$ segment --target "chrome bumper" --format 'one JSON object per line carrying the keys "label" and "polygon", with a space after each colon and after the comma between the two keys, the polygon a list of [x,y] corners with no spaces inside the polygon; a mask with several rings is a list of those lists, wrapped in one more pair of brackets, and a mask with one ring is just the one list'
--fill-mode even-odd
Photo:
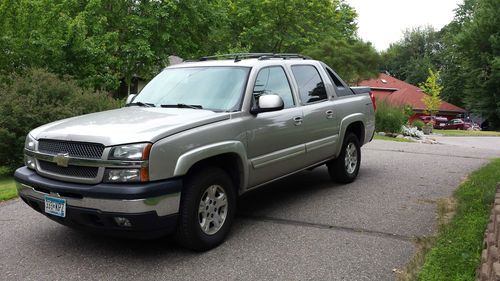
{"label": "chrome bumper", "polygon": [[16,182],[18,192],[21,197],[24,196],[43,201],[46,195],[58,198],[65,199],[68,206],[71,206],[98,210],[103,212],[107,212],[131,214],[144,213],[154,211],[156,212],[158,216],[165,216],[178,213],[181,193],[174,193],[156,197],[141,199],[126,200],[124,199],[105,199],[85,197],[80,199],[76,198],[60,196],[58,193],[46,193],[35,190],[33,187],[22,183]]}

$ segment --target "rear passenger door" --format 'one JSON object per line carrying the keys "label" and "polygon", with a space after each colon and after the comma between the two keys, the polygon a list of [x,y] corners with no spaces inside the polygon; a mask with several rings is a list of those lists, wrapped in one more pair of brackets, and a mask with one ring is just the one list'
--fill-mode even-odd
{"label": "rear passenger door", "polygon": [[304,133],[306,149],[306,157],[305,162],[310,165],[329,158],[333,155],[338,138],[339,129],[338,122],[334,109],[334,105],[329,96],[322,77],[316,66],[312,65],[300,64],[302,65],[292,65],[291,68],[298,88],[304,116]]}

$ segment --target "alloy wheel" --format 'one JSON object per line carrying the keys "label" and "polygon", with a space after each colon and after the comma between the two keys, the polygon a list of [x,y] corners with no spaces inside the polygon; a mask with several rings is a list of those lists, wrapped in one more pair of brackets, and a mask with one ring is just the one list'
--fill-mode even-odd
{"label": "alloy wheel", "polygon": [[223,187],[219,185],[210,185],[204,192],[202,196],[199,204],[198,213],[198,218],[201,229],[204,233],[208,235],[212,235],[218,232],[221,228],[226,220],[228,208],[227,196],[225,191]]}

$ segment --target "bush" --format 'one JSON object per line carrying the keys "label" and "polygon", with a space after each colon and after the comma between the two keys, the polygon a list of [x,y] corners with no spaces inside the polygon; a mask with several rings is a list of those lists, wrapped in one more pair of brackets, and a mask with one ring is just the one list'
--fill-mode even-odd
{"label": "bush", "polygon": [[104,93],[95,92],[79,87],[75,81],[68,77],[59,77],[42,69],[30,69],[24,75],[14,74],[7,78],[7,82],[0,85],[0,166],[5,166],[12,169],[22,165],[23,152],[25,137],[29,131],[41,125],[57,120],[83,114],[120,107],[118,102]]}
{"label": "bush", "polygon": [[382,101],[383,102],[377,102],[376,121],[376,132],[396,133],[400,133],[403,125],[405,124],[407,120],[404,112],[402,108],[392,106]]}
{"label": "bush", "polygon": [[12,176],[13,172],[12,168],[4,166],[0,166],[0,179],[6,177]]}
{"label": "bush", "polygon": [[422,130],[423,125],[424,127],[424,122],[420,120],[415,120],[412,124],[413,126],[419,128],[417,129]]}

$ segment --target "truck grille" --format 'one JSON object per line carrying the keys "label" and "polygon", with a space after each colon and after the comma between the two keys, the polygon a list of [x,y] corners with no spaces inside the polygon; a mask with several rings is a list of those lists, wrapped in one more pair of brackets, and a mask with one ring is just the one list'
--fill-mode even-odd
{"label": "truck grille", "polygon": [[99,159],[101,158],[105,147],[101,144],[96,143],[76,142],[45,139],[40,139],[38,146],[38,150],[43,153],[55,154],[62,153],[68,153],[72,157]]}
{"label": "truck grille", "polygon": [[80,178],[90,178],[88,179],[96,178],[98,174],[98,167],[71,166],[65,167],[58,166],[57,164],[50,162],[39,160],[39,168],[43,171],[63,176],[73,177]]}

